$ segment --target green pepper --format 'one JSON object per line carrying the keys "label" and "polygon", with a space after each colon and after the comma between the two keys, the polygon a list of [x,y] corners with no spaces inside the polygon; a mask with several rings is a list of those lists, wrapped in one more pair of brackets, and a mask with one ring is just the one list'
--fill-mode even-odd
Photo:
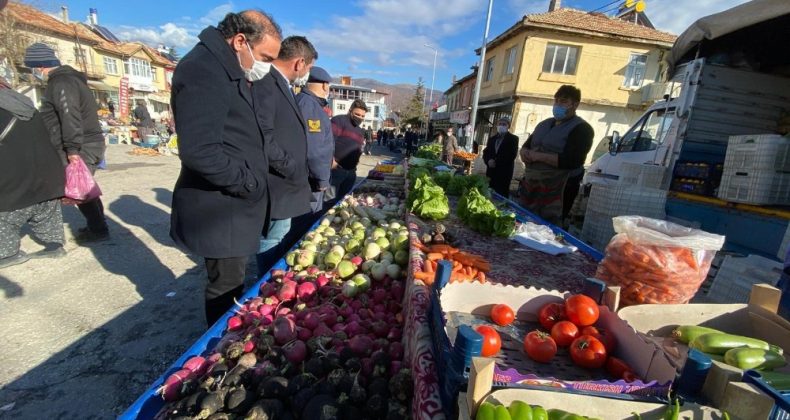
{"label": "green pepper", "polygon": [[773,351],[753,348],[736,348],[727,351],[725,354],[725,362],[730,365],[743,369],[749,369],[770,370],[788,364],[783,356]]}
{"label": "green pepper", "polygon": [[673,403],[667,407],[667,409],[664,415],[663,420],[678,420],[680,411],[679,399],[675,399]]}
{"label": "green pepper", "polygon": [[547,420],[549,419],[547,411],[541,406],[532,406],[532,419],[535,420]]}
{"label": "green pepper", "polygon": [[684,326],[679,326],[672,332],[672,336],[678,340],[682,342],[687,344],[689,343],[698,337],[705,334],[716,333],[721,333],[723,332],[710,328],[693,325],[682,325]]}
{"label": "green pepper", "polygon": [[766,350],[770,349],[769,344],[765,341],[747,337],[729,334],[719,333],[712,333],[699,336],[689,343],[689,347],[708,353],[717,354],[723,354],[732,349],[742,347],[756,348]]}
{"label": "green pepper", "polygon": [[532,409],[529,405],[522,401],[513,401],[510,405],[508,409],[512,420],[533,420]]}
{"label": "green pepper", "polygon": [[497,405],[495,408],[494,416],[495,420],[511,420],[511,417],[509,412],[505,406],[501,405]]}
{"label": "green pepper", "polygon": [[549,420],[586,420],[586,417],[571,413],[558,409],[548,409],[548,416]]}
{"label": "green pepper", "polygon": [[729,414],[725,411],[723,411],[722,414],[722,420],[730,420],[730,418]]}
{"label": "green pepper", "polygon": [[484,401],[478,409],[475,420],[495,420],[495,406],[492,404]]}
{"label": "green pepper", "polygon": [[790,375],[784,373],[774,372],[761,372],[760,374],[763,380],[768,384],[774,388],[780,391],[786,391],[790,390]]}

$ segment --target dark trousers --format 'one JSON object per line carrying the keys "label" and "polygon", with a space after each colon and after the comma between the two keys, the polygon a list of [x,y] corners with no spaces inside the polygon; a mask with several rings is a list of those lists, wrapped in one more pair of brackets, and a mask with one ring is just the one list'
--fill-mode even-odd
{"label": "dark trousers", "polygon": [[104,233],[108,231],[108,228],[105,217],[103,204],[100,197],[95,200],[78,205],[78,208],[85,218],[86,220],[88,229],[92,232],[97,233]]}
{"label": "dark trousers", "polygon": [[234,299],[240,298],[242,294],[245,275],[246,265],[248,257],[243,257],[221,258],[218,259],[210,258],[205,258],[205,264],[207,272],[208,282],[205,291],[205,313],[208,326],[211,327],[234,303]]}
{"label": "dark trousers", "polygon": [[563,193],[563,200],[562,219],[565,220],[568,216],[580,188],[580,184],[583,177],[583,174],[578,176],[569,178],[566,182]]}
{"label": "dark trousers", "polygon": [[356,182],[356,169],[348,170],[339,167],[331,170],[330,186],[330,193],[325,194],[326,200],[324,210],[335,205],[338,201],[342,200],[344,196],[352,190]]}

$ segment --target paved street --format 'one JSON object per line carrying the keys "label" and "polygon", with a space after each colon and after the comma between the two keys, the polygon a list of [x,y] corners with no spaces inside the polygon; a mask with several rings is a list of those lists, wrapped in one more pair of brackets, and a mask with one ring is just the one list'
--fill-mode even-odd
{"label": "paved street", "polygon": [[[135,156],[128,154],[132,146],[112,145],[107,150],[108,169],[98,173],[112,239],[89,247],[79,247],[72,240],[75,231],[85,223],[75,207],[64,208],[68,256],[58,260],[32,260],[24,264],[0,270],[0,322],[5,340],[0,340],[0,353],[4,362],[0,368],[0,418],[26,419],[31,418],[105,419],[117,416],[129,405],[181,354],[203,333],[202,288],[205,272],[197,260],[176,249],[168,235],[171,192],[179,170],[179,159],[174,156]],[[358,173],[363,177],[384,155],[363,156]],[[41,248],[26,236],[22,248],[29,252]],[[254,264],[248,267],[248,279],[253,282]],[[385,150],[376,146],[373,152]]]}

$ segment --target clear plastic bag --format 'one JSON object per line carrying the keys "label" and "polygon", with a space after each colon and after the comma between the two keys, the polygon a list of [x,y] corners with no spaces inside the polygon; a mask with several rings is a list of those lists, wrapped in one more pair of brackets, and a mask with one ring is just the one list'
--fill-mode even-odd
{"label": "clear plastic bag", "polygon": [[66,168],[65,179],[65,192],[64,196],[68,202],[74,202],[78,203],[91,201],[101,196],[103,194],[88,168],[82,159],[77,160],[69,163]]}
{"label": "clear plastic bag", "polygon": [[693,297],[706,277],[715,253],[723,246],[725,237],[665,221],[638,216],[618,216],[613,219],[614,228],[617,233],[608,244],[605,253],[605,257],[598,266],[596,277],[613,286],[621,286],[621,306],[651,303],[669,304],[686,303]]}

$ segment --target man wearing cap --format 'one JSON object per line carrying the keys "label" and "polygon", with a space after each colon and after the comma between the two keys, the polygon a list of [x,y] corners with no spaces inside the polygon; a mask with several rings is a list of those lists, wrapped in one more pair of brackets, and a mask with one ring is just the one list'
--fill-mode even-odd
{"label": "man wearing cap", "polygon": [[328,104],[327,100],[330,88],[331,78],[327,71],[320,67],[313,67],[311,71],[306,85],[297,96],[296,101],[307,123],[307,147],[309,178],[312,192],[311,206],[314,213],[318,212],[322,209],[324,192],[329,186],[334,147],[334,141],[330,119],[326,111]]}
{"label": "man wearing cap", "polygon": [[[61,65],[52,48],[42,43],[34,43],[26,49],[24,61],[25,65],[48,80],[44,94],[40,111],[53,142],[59,145],[61,155],[64,163],[83,161],[93,174],[99,163],[104,159],[105,141],[98,118],[98,108],[94,97],[87,85],[87,79],[84,74],[67,65]],[[109,232],[101,198],[77,205],[80,211],[86,219],[87,227],[81,229],[75,239],[79,243],[84,243],[109,239]]]}
{"label": "man wearing cap", "polygon": [[515,158],[518,156],[518,137],[509,132],[510,123],[510,119],[506,117],[500,117],[497,123],[497,134],[490,138],[483,153],[483,160],[487,167],[486,175],[489,179],[489,187],[507,199],[509,197],[510,185],[513,175]]}

